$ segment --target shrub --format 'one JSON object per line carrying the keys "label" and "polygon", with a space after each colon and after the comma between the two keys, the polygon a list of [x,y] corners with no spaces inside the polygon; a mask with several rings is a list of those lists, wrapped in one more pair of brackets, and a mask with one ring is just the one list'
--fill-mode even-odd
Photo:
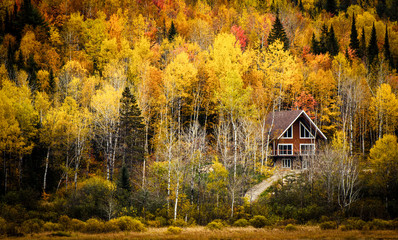
{"label": "shrub", "polygon": [[128,231],[141,232],[146,230],[146,229],[143,223],[140,221],[129,216],[123,216],[114,220],[118,226],[121,231]]}
{"label": "shrub", "polygon": [[71,237],[71,234],[67,232],[61,231],[56,232],[49,235],[51,236],[58,237]]}
{"label": "shrub", "polygon": [[173,226],[169,226],[167,230],[168,233],[171,234],[180,234],[182,231],[183,230],[179,227]]}
{"label": "shrub", "polygon": [[157,228],[161,226],[160,222],[155,220],[148,220],[147,223],[148,226],[151,227],[156,227]]}
{"label": "shrub", "polygon": [[86,221],[86,225],[84,229],[84,232],[89,233],[99,233],[103,232],[104,228],[104,224],[102,221],[93,218]]}
{"label": "shrub", "polygon": [[0,217],[0,235],[5,235],[7,230],[7,222],[5,221],[6,220]]}
{"label": "shrub", "polygon": [[339,229],[342,231],[344,231],[353,230],[349,228],[351,227],[347,227],[346,225],[340,225]]}
{"label": "shrub", "polygon": [[223,222],[220,220],[215,220],[207,224],[207,228],[211,230],[221,230],[224,226]]}
{"label": "shrub", "polygon": [[245,219],[240,219],[236,221],[235,221],[233,225],[233,226],[238,227],[246,227],[250,225],[249,221]]}
{"label": "shrub", "polygon": [[370,228],[374,230],[385,230],[394,229],[394,226],[393,221],[389,221],[380,219],[373,219],[370,223]]}
{"label": "shrub", "polygon": [[183,219],[177,218],[177,219],[173,221],[172,225],[174,226],[181,227],[186,227],[188,225]]}
{"label": "shrub", "polygon": [[71,219],[69,225],[68,229],[76,232],[80,231],[84,231],[85,227],[86,227],[86,223],[85,223],[82,221],[78,219]]}
{"label": "shrub", "polygon": [[59,231],[61,229],[60,224],[51,222],[48,222],[44,223],[43,227],[44,231]]}
{"label": "shrub", "polygon": [[44,221],[43,221],[39,219],[35,218],[36,219],[30,219],[23,222],[21,226],[21,229],[23,233],[37,233],[43,231],[43,229]]}
{"label": "shrub", "polygon": [[285,228],[286,231],[293,231],[297,230],[297,227],[292,224],[287,224]]}
{"label": "shrub", "polygon": [[344,231],[353,230],[362,230],[366,224],[366,222],[360,219],[352,218],[348,219],[343,222],[344,227],[340,229]]}
{"label": "shrub", "polygon": [[67,216],[65,215],[63,215],[59,217],[58,222],[62,230],[69,230],[70,224],[71,219]]}
{"label": "shrub", "polygon": [[14,236],[16,237],[23,236],[23,234],[20,229],[16,223],[10,223],[6,224],[6,232],[7,236]]}
{"label": "shrub", "polygon": [[294,219],[284,219],[286,220],[281,220],[277,222],[277,225],[280,226],[285,226],[289,224],[290,224],[292,225],[297,223],[298,222]]}
{"label": "shrub", "polygon": [[113,219],[105,223],[104,228],[104,232],[116,232],[120,231],[120,229],[116,219]]}
{"label": "shrub", "polygon": [[262,228],[266,226],[266,225],[270,225],[269,223],[265,217],[260,215],[257,215],[255,216],[251,219],[249,221],[252,226],[256,228]]}
{"label": "shrub", "polygon": [[333,221],[326,221],[328,222],[324,222],[319,225],[319,226],[322,230],[333,229],[337,229],[337,223]]}
{"label": "shrub", "polygon": [[158,221],[160,225],[159,225],[160,227],[165,226],[169,225],[168,224],[168,222],[166,218],[162,217],[157,217],[156,216],[155,221]]}

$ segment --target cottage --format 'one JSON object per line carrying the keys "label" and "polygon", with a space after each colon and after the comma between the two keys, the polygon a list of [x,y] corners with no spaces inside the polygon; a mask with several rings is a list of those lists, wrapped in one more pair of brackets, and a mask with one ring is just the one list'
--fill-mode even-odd
{"label": "cottage", "polygon": [[302,169],[306,169],[308,164],[305,156],[314,155],[318,145],[323,141],[327,141],[327,138],[303,110],[294,110],[290,111],[271,112],[268,116],[267,121],[267,125],[270,126],[270,132],[271,156],[274,161],[274,165],[281,170]]}

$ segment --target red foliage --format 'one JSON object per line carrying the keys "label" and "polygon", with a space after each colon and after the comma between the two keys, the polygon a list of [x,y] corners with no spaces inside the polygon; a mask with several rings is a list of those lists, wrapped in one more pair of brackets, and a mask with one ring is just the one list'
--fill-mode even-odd
{"label": "red foliage", "polygon": [[313,121],[315,118],[315,108],[317,104],[317,103],[312,95],[306,91],[302,91],[300,95],[297,97],[295,102],[294,103],[294,107],[300,109],[304,110]]}
{"label": "red foliage", "polygon": [[239,26],[233,25],[231,29],[231,31],[235,36],[237,40],[240,43],[242,51],[245,50],[245,49],[247,45],[248,39],[244,32],[244,30]]}

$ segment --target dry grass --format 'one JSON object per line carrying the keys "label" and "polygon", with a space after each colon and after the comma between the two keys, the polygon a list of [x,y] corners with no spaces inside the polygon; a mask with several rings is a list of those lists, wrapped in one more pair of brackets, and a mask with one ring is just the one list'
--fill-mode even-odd
{"label": "dry grass", "polygon": [[250,227],[242,228],[229,227],[222,230],[211,231],[204,227],[198,227],[191,227],[183,229],[182,233],[177,235],[173,235],[167,232],[167,228],[149,228],[148,232],[139,233],[131,232],[95,234],[71,233],[71,237],[55,237],[50,235],[50,233],[43,233],[30,235],[20,238],[11,238],[14,239],[45,239],[90,240],[131,239],[177,239],[210,240],[227,240],[237,239],[244,240],[248,239],[252,240],[259,239],[398,239],[398,231],[352,231],[330,230],[321,230],[316,226],[298,226],[296,231],[286,231],[280,228],[268,229],[258,229]]}

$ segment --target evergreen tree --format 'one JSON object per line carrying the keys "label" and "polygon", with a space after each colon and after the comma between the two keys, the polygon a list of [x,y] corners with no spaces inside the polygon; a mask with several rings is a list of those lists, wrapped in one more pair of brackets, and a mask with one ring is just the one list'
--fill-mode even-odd
{"label": "evergreen tree", "polygon": [[336,56],[338,54],[339,50],[339,45],[336,37],[334,31],[333,26],[331,26],[328,33],[327,42],[327,48],[331,56]]}
{"label": "evergreen tree", "polygon": [[48,94],[51,96],[53,96],[55,92],[56,88],[56,86],[54,74],[52,69],[51,67],[49,74],[49,85]]}
{"label": "evergreen tree", "polygon": [[304,12],[304,8],[303,5],[302,0],[300,0],[299,3],[299,10],[302,12]]}
{"label": "evergreen tree", "polygon": [[389,64],[391,68],[394,68],[394,64],[392,56],[390,50],[389,41],[388,32],[387,25],[386,28],[385,36],[384,49],[384,57],[386,61],[388,61]]}
{"label": "evergreen tree", "polygon": [[9,79],[15,79],[15,71],[14,67],[15,61],[14,57],[15,51],[10,42],[7,47],[7,57],[6,66],[8,73]]}
{"label": "evergreen tree", "polygon": [[19,53],[17,61],[17,67],[20,71],[20,69],[24,69],[25,67],[23,55],[22,56],[22,51],[19,51]]}
{"label": "evergreen tree", "polygon": [[281,22],[279,18],[279,14],[277,14],[276,17],[276,19],[272,27],[272,29],[267,39],[268,45],[270,45],[276,41],[276,39],[278,39],[282,42],[284,43],[284,48],[285,50],[289,49],[289,39],[288,39],[285,31]]}
{"label": "evergreen tree", "polygon": [[386,5],[386,1],[384,0],[378,0],[376,8],[376,11],[379,17],[385,17],[386,10],[387,6]]}
{"label": "evergreen tree", "polygon": [[37,65],[34,59],[34,58],[33,54],[29,54],[31,55],[29,56],[26,68],[27,72],[29,75],[29,85],[33,92],[36,88],[37,82],[37,74],[36,76]]}
{"label": "evergreen tree", "polygon": [[124,164],[120,170],[119,177],[117,184],[117,186],[119,189],[123,189],[129,192],[131,191],[130,177],[128,169]]}
{"label": "evergreen tree", "polygon": [[366,44],[365,31],[363,27],[362,30],[362,31],[360,39],[360,45],[359,54],[358,56],[362,59],[364,59],[365,58],[367,54],[366,53]]}
{"label": "evergreen tree", "polygon": [[336,9],[337,9],[336,5],[336,1],[334,0],[327,0],[326,3],[326,11],[327,11],[332,14],[336,14]]}
{"label": "evergreen tree", "polygon": [[144,129],[143,118],[141,115],[141,111],[139,108],[134,95],[130,93],[130,89],[127,86],[122,93],[120,112],[120,134],[122,161],[130,167],[131,170],[135,166],[143,161],[144,157],[144,151],[145,133]]}
{"label": "evergreen tree", "polygon": [[171,26],[168,33],[168,39],[170,42],[174,40],[175,36],[176,34],[177,36],[177,31],[175,27],[174,23],[172,20]]}
{"label": "evergreen tree", "polygon": [[[25,25],[30,25],[34,27],[42,27],[47,34],[49,33],[49,27],[47,23],[44,19],[39,10],[32,5],[31,0],[24,0],[20,10],[17,15],[16,19],[17,19],[16,23],[18,34],[19,39],[21,37],[20,35]],[[16,14],[16,12],[13,13]]]}
{"label": "evergreen tree", "polygon": [[319,53],[325,54],[328,51],[327,46],[328,33],[328,29],[326,25],[327,24],[323,24],[322,28],[321,29],[321,34],[319,44]]}
{"label": "evergreen tree", "polygon": [[358,38],[358,34],[357,32],[355,18],[353,14],[352,21],[352,25],[351,29],[350,40],[349,47],[355,52],[356,56],[359,56],[358,51],[359,53],[360,44]]}
{"label": "evergreen tree", "polygon": [[319,43],[316,39],[314,32],[311,40],[311,49],[310,49],[312,53],[317,54],[319,54],[320,53],[319,48]]}
{"label": "evergreen tree", "polygon": [[379,50],[377,44],[377,39],[375,25],[373,24],[371,35],[371,36],[367,50],[368,64],[370,65],[375,61],[377,61]]}
{"label": "evergreen tree", "polygon": [[339,8],[340,10],[345,12],[347,9],[351,4],[350,0],[340,0]]}

